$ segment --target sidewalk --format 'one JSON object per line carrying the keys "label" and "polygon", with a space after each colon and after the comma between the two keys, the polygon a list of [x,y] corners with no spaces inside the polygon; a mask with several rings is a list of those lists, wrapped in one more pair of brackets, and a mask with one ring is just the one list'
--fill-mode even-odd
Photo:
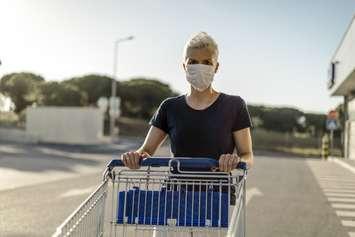
{"label": "sidewalk", "polygon": [[355,160],[344,159],[343,161],[352,166],[355,167]]}
{"label": "sidewalk", "polygon": [[330,157],[329,156],[328,161],[336,163],[344,168],[348,170],[354,174],[355,174],[355,160],[345,159],[341,157]]}

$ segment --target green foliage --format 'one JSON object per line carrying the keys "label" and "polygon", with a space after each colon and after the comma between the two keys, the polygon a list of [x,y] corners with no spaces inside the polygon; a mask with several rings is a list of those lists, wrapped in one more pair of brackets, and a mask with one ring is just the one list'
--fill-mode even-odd
{"label": "green foliage", "polygon": [[323,114],[305,113],[307,128],[307,132],[312,133],[313,133],[312,135],[316,137],[320,137],[324,132],[325,130],[325,126],[326,116],[327,115]]}
{"label": "green foliage", "polygon": [[[75,77],[61,82],[70,85],[74,85],[87,95],[87,101],[89,105],[96,105],[96,103],[100,97],[104,96],[105,97],[110,97],[111,95],[112,78],[105,76],[93,74],[89,74],[91,75],[80,76],[82,77]],[[118,81],[117,83],[117,94],[119,94],[120,87],[120,83]]]}
{"label": "green foliage", "polygon": [[303,113],[297,109],[289,108],[277,108],[261,106],[255,106],[249,105],[248,108],[250,112],[252,117],[257,117],[261,119],[262,123],[262,127],[267,130],[277,131],[290,132],[298,125],[297,120]]}
{"label": "green foliage", "polygon": [[29,105],[30,105],[38,100],[39,92],[39,85],[45,80],[41,76],[30,73],[23,72],[21,73],[13,73],[5,75],[0,79],[0,92],[7,96],[9,96],[14,103],[16,107],[15,108],[15,112],[18,113],[24,109]]}
{"label": "green foliage", "polygon": [[[168,97],[176,95],[171,89],[169,85],[163,83],[158,80],[141,78],[135,78],[130,80],[121,82],[117,80],[117,96],[121,97],[121,107],[122,115],[131,117],[149,119],[153,114],[161,102],[163,100]],[[96,105],[96,103],[100,97],[110,97],[111,95],[112,78],[105,76],[92,74],[80,77],[75,77],[61,82],[68,85],[74,85],[87,95],[89,105]]]}
{"label": "green foliage", "polygon": [[[288,133],[295,132],[306,133],[312,136],[319,136],[324,133],[325,129],[325,123],[326,115],[323,114],[305,113],[299,110],[293,108],[281,107],[283,108],[261,106],[253,105],[248,105],[248,109],[253,119],[253,125],[255,120],[255,124],[259,127],[269,131],[290,132]],[[300,125],[297,120],[302,116],[306,117],[305,118],[305,126]]]}
{"label": "green foliage", "polygon": [[86,93],[81,91],[76,87],[72,85],[64,83],[52,82],[45,82],[40,87],[41,96],[38,102],[40,105],[59,106],[82,106],[87,105],[87,101],[88,101]]}
{"label": "green foliage", "polygon": [[121,83],[121,89],[119,94],[121,97],[121,105],[122,115],[124,116],[140,118],[148,119],[152,116],[156,109],[159,105],[165,98],[178,95],[172,91],[169,85],[153,79],[136,78]]}

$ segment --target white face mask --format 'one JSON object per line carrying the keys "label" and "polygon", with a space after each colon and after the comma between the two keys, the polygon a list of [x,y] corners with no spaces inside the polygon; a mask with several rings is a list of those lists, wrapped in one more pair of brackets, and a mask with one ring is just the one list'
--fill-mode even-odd
{"label": "white face mask", "polygon": [[207,89],[209,87],[213,80],[215,72],[214,66],[201,64],[187,64],[186,67],[186,75],[187,81],[191,84],[193,88],[199,91],[203,91]]}

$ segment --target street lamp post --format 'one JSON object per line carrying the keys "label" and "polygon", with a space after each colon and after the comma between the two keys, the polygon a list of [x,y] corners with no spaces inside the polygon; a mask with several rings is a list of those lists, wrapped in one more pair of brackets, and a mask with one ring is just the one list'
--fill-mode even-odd
{"label": "street lamp post", "polygon": [[110,106],[111,104],[110,111],[110,134],[112,139],[114,139],[115,133],[114,135],[115,120],[117,112],[118,112],[114,105],[115,105],[116,96],[117,92],[116,93],[117,85],[116,81],[117,77],[117,71],[118,51],[118,47],[119,43],[132,40],[134,39],[133,35],[128,37],[117,39],[114,43],[114,54],[113,73],[113,77],[111,91],[111,95]]}

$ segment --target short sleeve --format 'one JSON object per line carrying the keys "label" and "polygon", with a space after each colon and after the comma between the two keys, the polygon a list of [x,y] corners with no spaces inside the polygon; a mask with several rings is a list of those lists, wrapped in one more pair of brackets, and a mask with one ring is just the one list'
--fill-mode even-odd
{"label": "short sleeve", "polygon": [[253,128],[253,126],[251,118],[246,104],[244,100],[241,98],[238,103],[239,105],[237,111],[238,109],[238,111],[234,120],[232,131],[236,131],[249,127]]}
{"label": "short sleeve", "polygon": [[165,99],[160,105],[152,117],[149,122],[149,124],[162,130],[166,133],[168,133],[167,118],[167,104]]}

